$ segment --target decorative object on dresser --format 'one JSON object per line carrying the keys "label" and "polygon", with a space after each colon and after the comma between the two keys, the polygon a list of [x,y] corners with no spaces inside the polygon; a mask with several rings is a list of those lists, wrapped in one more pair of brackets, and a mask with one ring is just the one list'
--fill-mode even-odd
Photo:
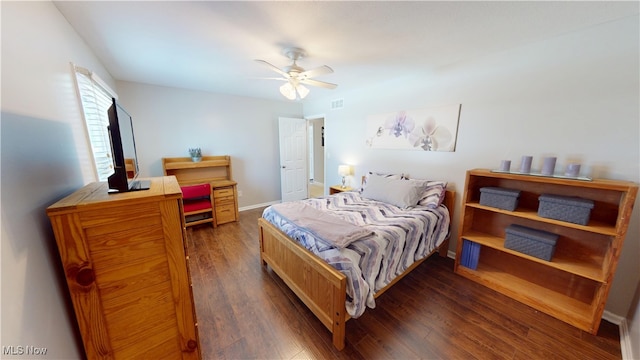
{"label": "decorative object on dresser", "polygon": [[199,162],[203,159],[202,158],[201,148],[189,148],[189,153],[193,162]]}
{"label": "decorative object on dresser", "polygon": [[183,186],[207,183],[212,187],[213,195],[214,219],[213,223],[214,227],[225,223],[237,221],[239,217],[238,210],[238,204],[237,183],[233,180],[232,175],[231,158],[227,155],[220,156],[203,156],[200,162],[193,162],[187,157],[162,158],[164,175],[176,177],[179,184]]}
{"label": "decorative object on dresser", "polygon": [[91,183],[47,208],[47,213],[51,221],[87,359],[131,359],[143,355],[149,358],[200,359],[201,355],[191,283],[187,261],[187,243],[184,237],[182,217],[180,213],[182,194],[175,177],[156,177],[150,179],[150,190],[108,195],[106,182]]}
{"label": "decorative object on dresser", "polygon": [[524,155],[526,156],[522,156],[521,163],[518,171],[511,171],[511,160],[501,160],[499,168],[495,170],[490,170],[493,172],[500,172],[514,174],[549,177],[566,178],[587,181],[591,181],[592,178],[585,176],[580,176],[580,172],[581,164],[575,163],[567,163],[564,173],[556,173],[555,170],[557,157],[543,157],[540,171],[532,171],[532,156]]}
{"label": "decorative object on dresser", "polygon": [[523,173],[527,174],[530,173],[531,169],[532,160],[532,156],[528,156],[524,155],[526,156],[522,156],[520,168],[520,172]]}
{"label": "decorative object on dresser", "polygon": [[553,176],[555,171],[556,159],[556,157],[545,157],[543,160],[543,166],[542,164],[541,174],[547,176]]}
{"label": "decorative object on dresser", "polygon": [[570,163],[566,165],[565,176],[575,178],[579,176],[580,168],[581,168],[581,164],[574,163]]}
{"label": "decorative object on dresser", "polygon": [[[348,319],[360,316],[367,306],[371,307],[374,300],[421,263],[430,255],[437,252],[442,256],[446,256],[448,249],[448,231],[456,193],[440,188],[437,204],[429,205],[416,205],[405,210],[392,204],[367,198],[359,192],[345,192],[337,185],[339,193],[320,199],[311,199],[274,205],[267,208],[258,222],[260,234],[260,256],[262,264],[271,268],[310,309],[333,335],[333,345],[341,351],[345,345],[345,324]],[[331,258],[331,253],[357,250],[365,254],[377,253],[378,243],[383,237],[385,242],[396,244],[401,241],[405,245],[382,259],[368,257],[357,264],[349,262],[343,255]],[[316,242],[316,252],[312,252],[293,238],[304,239],[305,243]],[[369,235],[356,239],[354,234],[367,228]],[[365,225],[375,225],[377,235],[371,236],[371,228]],[[332,212],[348,212],[348,216],[335,216]],[[408,185],[410,181],[401,179],[398,174],[396,181]],[[348,263],[336,264],[331,260],[344,259]],[[338,270],[338,266],[343,269],[357,269],[345,271],[348,275]],[[300,217],[303,224],[290,219]],[[347,299],[347,287],[353,291]],[[422,231],[408,231],[409,227]],[[319,219],[318,224],[308,219]],[[340,244],[351,249],[342,249]],[[429,232],[429,236],[421,230]]]}
{"label": "decorative object on dresser", "polygon": [[[574,179],[505,173],[481,169],[467,171],[458,241],[454,268],[456,273],[482,284],[592,334],[597,333],[629,223],[633,206],[638,190],[637,184],[625,181],[603,180],[582,181]],[[541,216],[537,211],[546,194],[560,194],[571,197],[579,196],[594,205],[590,212],[590,217],[584,225]],[[480,201],[480,189],[486,187],[500,187],[521,191],[517,208],[511,211],[483,205]],[[476,270],[464,265],[465,240],[479,244],[481,248]],[[514,234],[523,238],[509,239]],[[521,251],[533,251],[529,256]],[[530,229],[541,231],[533,233]]]}
{"label": "decorative object on dresser", "polygon": [[508,172],[510,171],[511,165],[511,161],[509,160],[502,160],[499,169],[499,171]]}

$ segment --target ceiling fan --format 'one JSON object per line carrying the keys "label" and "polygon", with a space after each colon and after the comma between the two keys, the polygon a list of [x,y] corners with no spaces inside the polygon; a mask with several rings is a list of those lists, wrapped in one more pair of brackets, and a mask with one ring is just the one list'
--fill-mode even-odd
{"label": "ceiling fan", "polygon": [[292,64],[281,69],[266,61],[262,60],[254,60],[265,65],[269,68],[282,76],[278,78],[264,78],[269,79],[285,81],[287,82],[279,88],[282,95],[291,100],[302,99],[307,96],[309,90],[302,84],[321,87],[329,89],[334,89],[338,85],[312,79],[314,77],[334,72],[330,67],[325,65],[311,70],[307,70],[297,65],[297,61],[306,56],[306,51],[300,48],[294,47],[288,47],[283,50],[283,54],[293,61]]}

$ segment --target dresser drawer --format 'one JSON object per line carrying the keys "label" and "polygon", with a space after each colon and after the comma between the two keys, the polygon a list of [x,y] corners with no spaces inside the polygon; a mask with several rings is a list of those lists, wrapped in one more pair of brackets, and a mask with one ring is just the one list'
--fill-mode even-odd
{"label": "dresser drawer", "polygon": [[215,205],[216,207],[223,206],[235,206],[235,198],[232,196],[229,196],[225,197],[215,198]]}
{"label": "dresser drawer", "polygon": [[222,206],[216,206],[216,220],[217,224],[222,224],[224,223],[236,221],[235,210],[235,209],[234,205],[226,205]]}
{"label": "dresser drawer", "polygon": [[214,192],[214,198],[219,198],[223,197],[234,196],[234,192],[233,187],[225,187],[221,188],[215,188],[213,192]]}

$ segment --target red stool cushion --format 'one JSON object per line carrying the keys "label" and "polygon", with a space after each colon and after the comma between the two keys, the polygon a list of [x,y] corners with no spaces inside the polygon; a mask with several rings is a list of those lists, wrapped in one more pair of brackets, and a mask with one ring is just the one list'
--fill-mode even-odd
{"label": "red stool cushion", "polygon": [[187,201],[183,201],[183,207],[185,212],[191,212],[199,210],[208,209],[212,207],[211,203],[209,199],[202,199],[204,200]]}

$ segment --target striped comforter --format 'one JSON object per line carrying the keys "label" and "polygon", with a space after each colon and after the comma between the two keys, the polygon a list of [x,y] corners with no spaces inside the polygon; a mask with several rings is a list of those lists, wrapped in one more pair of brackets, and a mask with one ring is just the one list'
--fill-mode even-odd
{"label": "striped comforter", "polygon": [[332,246],[331,242],[315,237],[311,232],[297,226],[281,216],[269,206],[264,210],[263,217],[315,254],[322,258],[335,268],[347,276],[347,294],[346,311],[354,318],[361,316],[367,307],[375,308],[374,294],[388,284],[398,275],[405,271],[412,263],[425,257],[444,241],[448,235],[449,223],[449,213],[445,206],[434,209],[420,207],[404,210],[393,205],[364,198],[357,192],[343,192],[326,197],[302,200],[305,204],[334,215],[351,223],[365,227],[373,231],[373,235],[368,236],[354,242],[342,249]]}

